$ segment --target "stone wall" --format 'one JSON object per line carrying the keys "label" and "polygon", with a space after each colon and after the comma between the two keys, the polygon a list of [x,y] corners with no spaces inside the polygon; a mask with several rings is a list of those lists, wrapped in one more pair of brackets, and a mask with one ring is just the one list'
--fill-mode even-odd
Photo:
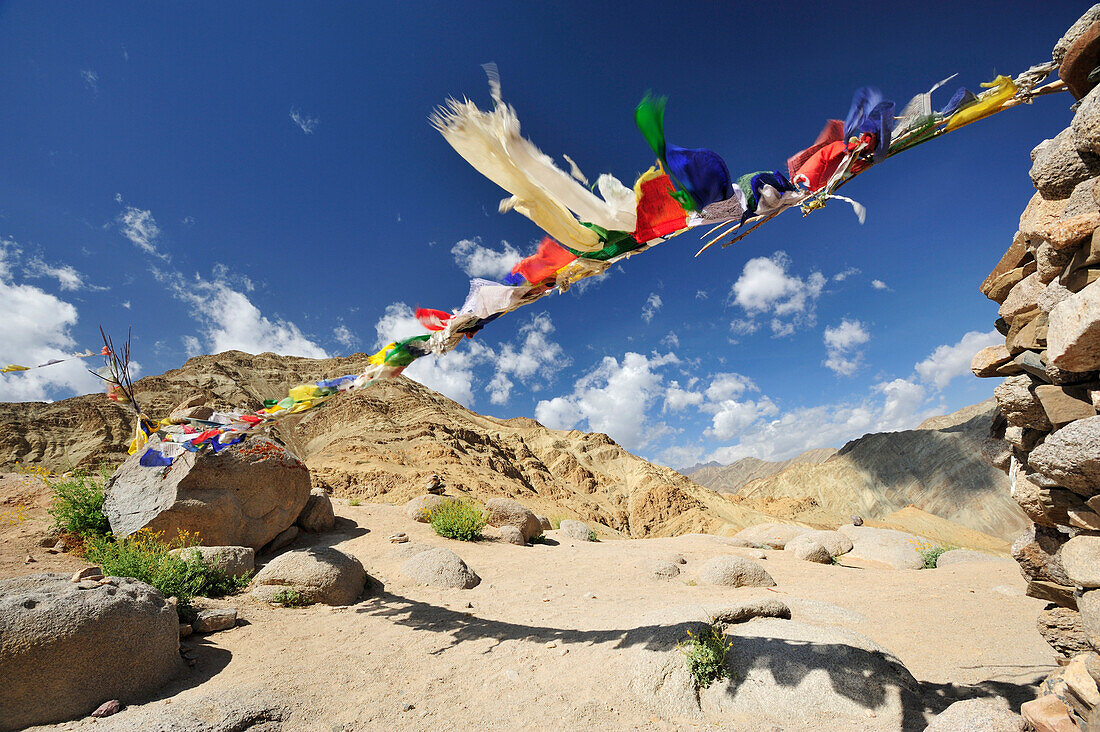
{"label": "stone wall", "polygon": [[1069,127],[1033,149],[1030,175],[1037,191],[1021,215],[1019,229],[1003,257],[980,287],[982,293],[1000,305],[996,327],[1006,341],[976,354],[971,369],[979,377],[1005,377],[994,391],[999,410],[983,452],[994,465],[1006,471],[1012,480],[1012,496],[1034,523],[1013,545],[1013,553],[1028,581],[1027,594],[1050,602],[1038,617],[1039,631],[1059,655],[1062,667],[1042,684],[1039,698],[1024,705],[1023,713],[1037,729],[1100,729],[1100,697],[1100,500],[1100,259],[1100,88],[1090,89],[1089,74],[1100,65],[1100,7],[1095,5],[1072,27],[1053,50],[1060,74],[1077,101]]}

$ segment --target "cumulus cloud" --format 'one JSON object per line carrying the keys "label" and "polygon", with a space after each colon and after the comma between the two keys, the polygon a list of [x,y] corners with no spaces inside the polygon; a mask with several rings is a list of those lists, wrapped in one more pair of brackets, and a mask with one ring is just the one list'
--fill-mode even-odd
{"label": "cumulus cloud", "polygon": [[889,289],[885,282],[878,279],[874,279],[871,283],[872,288],[879,290],[885,290]]}
{"label": "cumulus cloud", "polygon": [[[35,366],[54,359],[62,359],[79,349],[70,331],[78,321],[78,312],[75,306],[37,287],[16,281],[12,263],[16,254],[12,240],[0,240],[0,341],[3,345],[4,364],[13,363],[25,366]],[[100,388],[99,380],[86,371],[88,364],[83,360],[73,360],[39,369],[0,375],[0,401],[31,401],[58,398],[96,391]]]}
{"label": "cumulus cloud", "polygon": [[854,267],[849,267],[844,270],[834,275],[832,279],[836,282],[841,282],[852,276],[860,274],[861,270]]}
{"label": "cumulus cloud", "polygon": [[777,337],[791,334],[800,326],[813,324],[816,320],[816,302],[823,290],[827,280],[820,272],[813,272],[805,278],[787,273],[791,259],[783,252],[777,252],[771,257],[760,257],[749,260],[745,265],[742,273],[732,287],[730,293],[731,301],[745,310],[750,321],[757,316],[768,314],[772,316],[770,324],[773,334]]}
{"label": "cumulus cloud", "polygon": [[478,241],[465,239],[458,242],[450,249],[456,263],[469,277],[480,277],[495,280],[503,279],[522,258],[519,252],[506,241],[502,241],[502,250],[498,251],[481,245]]}
{"label": "cumulus cloud", "polygon": [[651,322],[656,313],[662,306],[662,299],[657,293],[650,293],[642,310],[641,314],[642,320],[648,324]]}
{"label": "cumulus cloud", "polygon": [[827,357],[823,364],[828,368],[838,374],[848,376],[854,374],[862,362],[862,353],[858,350],[860,346],[866,343],[870,337],[861,321],[844,318],[836,327],[826,327],[824,334],[824,342],[826,347]]}
{"label": "cumulus cloud", "polygon": [[203,329],[198,337],[184,342],[191,354],[200,349],[210,353],[217,353],[228,350],[239,350],[255,354],[269,351],[279,354],[325,359],[329,354],[321,347],[311,340],[292,322],[278,317],[270,318],[264,315],[245,293],[253,288],[246,278],[232,279],[225,267],[215,267],[212,281],[197,275],[188,280],[177,273],[154,273],[166,283],[175,297],[189,306],[189,314],[201,323]]}
{"label": "cumulus cloud", "polygon": [[320,122],[320,118],[304,114],[296,109],[292,109],[290,113],[290,117],[294,124],[305,134],[309,135],[313,133]]}
{"label": "cumulus cloud", "polygon": [[985,333],[974,331],[968,332],[956,343],[952,345],[945,344],[938,347],[925,359],[914,366],[915,370],[922,380],[933,385],[938,389],[944,389],[955,377],[970,374],[969,366],[974,355],[984,348],[1003,342],[1004,338],[995,329]]}
{"label": "cumulus cloud", "polygon": [[662,400],[666,391],[659,368],[679,361],[673,354],[647,356],[629,351],[620,360],[608,355],[593,369],[578,379],[572,394],[538,402],[536,409],[536,418],[545,425],[554,429],[569,429],[586,422],[588,430],[607,433],[629,450],[638,450],[651,444],[662,435],[672,431],[669,426],[647,414],[651,406]]}
{"label": "cumulus cloud", "polygon": [[519,330],[520,344],[503,344],[494,360],[494,374],[486,388],[493,404],[505,404],[509,400],[514,384],[513,379],[518,379],[528,387],[529,391],[538,392],[543,384],[551,381],[558,370],[569,364],[569,360],[561,346],[550,338],[554,328],[550,317],[544,313],[534,317]]}
{"label": "cumulus cloud", "polygon": [[[131,206],[126,206],[124,211],[118,216],[117,220],[121,233],[133,244],[146,253],[165,260],[169,259],[168,255],[159,251],[157,245],[161,232],[150,210],[144,210]],[[116,201],[122,202],[121,195],[116,195]]]}
{"label": "cumulus cloud", "polygon": [[691,406],[697,406],[703,403],[705,397],[703,393],[682,388],[677,381],[671,381],[665,392],[663,410],[666,411],[679,411]]}

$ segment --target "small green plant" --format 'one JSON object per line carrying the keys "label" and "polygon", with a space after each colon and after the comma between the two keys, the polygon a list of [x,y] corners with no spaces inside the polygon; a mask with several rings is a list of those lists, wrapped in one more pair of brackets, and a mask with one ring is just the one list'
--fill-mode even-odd
{"label": "small green plant", "polygon": [[357,497],[353,497],[349,499],[349,505],[352,506],[359,506],[361,502],[359,498]]}
{"label": "small green plant", "polygon": [[688,586],[697,586],[697,581],[694,579],[690,579],[684,582],[684,584]]}
{"label": "small green plant", "polygon": [[529,543],[533,545],[536,544],[548,544],[548,538],[544,534],[540,534],[532,538],[531,538]]}
{"label": "small green plant", "polygon": [[600,541],[595,531],[590,530],[589,533],[589,541],[592,542],[598,542]]}
{"label": "small green plant", "polygon": [[481,538],[481,531],[486,526],[486,521],[482,511],[476,506],[468,502],[456,500],[445,500],[428,512],[428,521],[437,534],[446,537],[466,541],[475,541]]}
{"label": "small green plant", "polygon": [[45,479],[54,497],[49,512],[54,521],[54,528],[61,533],[72,534],[85,538],[95,536],[105,536],[110,530],[108,519],[102,512],[105,495],[105,484],[111,473],[109,469],[101,468],[97,473],[75,472],[69,477],[60,479]]}
{"label": "small green plant", "polygon": [[923,559],[923,569],[932,569],[936,568],[939,557],[944,553],[951,550],[953,547],[936,545],[922,544],[917,546],[917,550]]}
{"label": "small green plant", "polygon": [[286,607],[293,608],[306,607],[314,604],[313,601],[308,599],[298,591],[291,589],[286,589],[280,591],[273,596],[272,601]]}
{"label": "small green plant", "polygon": [[182,552],[180,557],[170,554],[171,549],[195,546],[198,537],[181,532],[175,541],[167,543],[162,540],[162,534],[142,530],[128,537],[116,540],[108,536],[91,535],[86,538],[85,548],[88,561],[99,565],[107,576],[130,577],[151,585],[167,597],[175,596],[177,600],[177,614],[185,620],[193,615],[191,600],[196,596],[219,597],[241,591],[249,582],[250,576],[233,577],[221,570],[207,565],[197,553]]}
{"label": "small green plant", "polygon": [[685,656],[689,670],[699,688],[707,688],[716,680],[729,677],[729,672],[725,665],[726,655],[732,644],[725,636],[721,628],[712,621],[707,628],[696,634],[689,630],[687,639],[677,646]]}
{"label": "small green plant", "polygon": [[549,517],[550,522],[553,530],[559,530],[561,522],[564,517],[558,516]]}

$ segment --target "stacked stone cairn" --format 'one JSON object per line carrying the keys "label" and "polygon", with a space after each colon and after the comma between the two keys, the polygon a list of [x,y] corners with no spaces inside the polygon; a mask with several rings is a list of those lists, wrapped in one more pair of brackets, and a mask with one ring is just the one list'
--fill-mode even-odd
{"label": "stacked stone cairn", "polygon": [[1026,207],[1010,247],[979,289],[1000,306],[996,326],[1006,341],[977,353],[971,369],[979,377],[1005,377],[993,391],[999,408],[983,452],[994,465],[1010,474],[1013,496],[1034,524],[1013,546],[1013,554],[1028,581],[1027,594],[1049,602],[1038,618],[1039,631],[1058,654],[1061,667],[1041,684],[1039,697],[1020,710],[1036,729],[1100,729],[1100,431],[1100,161],[1100,20],[1099,4],[1074,24],[1053,50],[1060,77],[1077,100],[1069,127],[1032,150],[1031,176],[1037,191]]}

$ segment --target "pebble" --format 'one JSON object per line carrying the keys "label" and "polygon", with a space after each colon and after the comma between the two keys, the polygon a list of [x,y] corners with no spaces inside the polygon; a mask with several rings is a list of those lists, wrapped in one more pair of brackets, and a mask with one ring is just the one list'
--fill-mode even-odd
{"label": "pebble", "polygon": [[409,542],[409,538],[405,532],[400,532],[390,536],[388,540],[392,543],[404,543]]}
{"label": "pebble", "polygon": [[473,602],[467,602],[465,606],[467,608],[471,609],[474,607],[472,603]]}
{"label": "pebble", "polygon": [[568,654],[570,650],[566,648],[562,648],[559,653],[560,656],[564,656]]}
{"label": "pebble", "polygon": [[558,645],[557,641],[549,641],[544,645],[548,648],[556,648]]}
{"label": "pebble", "polygon": [[92,712],[91,717],[105,717],[110,716],[120,711],[121,705],[119,700],[112,700],[105,702]]}
{"label": "pebble", "polygon": [[584,596],[586,600],[587,599],[592,600],[597,599],[597,596],[593,593],[589,593]]}
{"label": "pebble", "polygon": [[506,677],[510,680],[515,681],[519,681],[519,676],[518,672],[513,669],[507,669],[504,673]]}
{"label": "pebble", "polygon": [[404,703],[402,706],[402,710],[403,712],[407,712],[413,709],[414,709],[414,705],[411,703]]}
{"label": "pebble", "polygon": [[27,555],[26,560],[25,558],[25,563],[29,564],[30,563],[34,563],[38,560],[35,560],[32,555]]}

